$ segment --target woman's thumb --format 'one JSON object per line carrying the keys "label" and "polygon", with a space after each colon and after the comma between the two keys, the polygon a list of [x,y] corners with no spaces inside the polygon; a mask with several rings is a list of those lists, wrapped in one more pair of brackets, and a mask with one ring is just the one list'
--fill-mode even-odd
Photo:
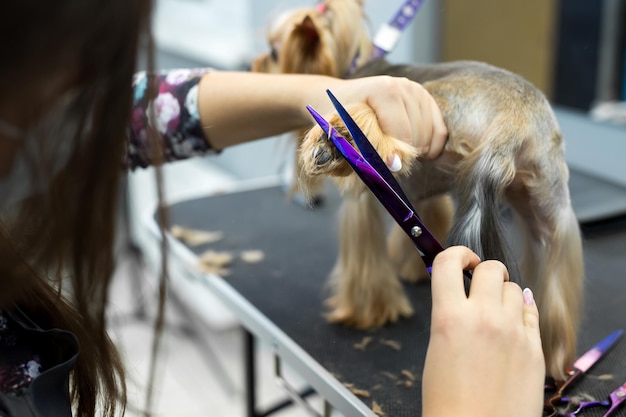
{"label": "woman's thumb", "polygon": [[523,297],[524,306],[523,311],[523,321],[526,328],[531,331],[536,332],[539,336],[539,314],[537,306],[534,300],[533,292],[529,288],[525,288],[522,293]]}

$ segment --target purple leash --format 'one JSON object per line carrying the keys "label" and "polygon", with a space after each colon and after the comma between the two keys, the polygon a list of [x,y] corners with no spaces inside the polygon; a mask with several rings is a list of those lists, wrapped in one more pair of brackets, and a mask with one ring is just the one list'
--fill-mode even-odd
{"label": "purple leash", "polygon": [[[402,6],[398,10],[393,18],[387,23],[381,26],[375,36],[373,42],[374,49],[370,57],[370,61],[385,56],[393,50],[397,44],[403,31],[409,24],[415,16],[423,4],[424,0],[406,0]],[[356,65],[359,55],[354,57],[348,74],[352,73],[357,69]]]}
{"label": "purple leash", "polygon": [[400,38],[402,32],[409,24],[422,6],[424,0],[407,0],[399,9],[392,20],[380,27],[374,38],[373,44],[375,49],[372,54],[371,59],[376,59],[384,56],[393,50]]}

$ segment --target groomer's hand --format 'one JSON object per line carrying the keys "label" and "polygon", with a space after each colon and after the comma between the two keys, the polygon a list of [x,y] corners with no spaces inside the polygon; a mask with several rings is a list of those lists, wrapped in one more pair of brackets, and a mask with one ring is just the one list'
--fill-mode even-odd
{"label": "groomer's hand", "polygon": [[[423,157],[429,159],[433,159],[439,156],[447,140],[448,132],[438,105],[428,91],[420,84],[402,77],[380,76],[372,76],[363,78],[344,80],[335,79],[328,87],[339,100],[346,106],[353,103],[362,102],[367,104],[375,111],[381,128],[388,135],[404,141],[417,147]],[[324,94],[323,100],[316,100],[315,108],[323,114],[334,110],[328,99]]]}
{"label": "groomer's hand", "polygon": [[[452,416],[475,417],[496,416],[519,417],[538,417],[542,415],[543,393],[545,369],[538,324],[538,311],[529,290],[522,291],[518,285],[508,281],[508,273],[503,264],[497,261],[480,261],[476,254],[467,248],[458,246],[449,248],[438,255],[434,261],[432,277],[432,321],[430,338],[423,375],[423,417],[443,417]],[[474,269],[469,296],[465,294],[462,269]]]}

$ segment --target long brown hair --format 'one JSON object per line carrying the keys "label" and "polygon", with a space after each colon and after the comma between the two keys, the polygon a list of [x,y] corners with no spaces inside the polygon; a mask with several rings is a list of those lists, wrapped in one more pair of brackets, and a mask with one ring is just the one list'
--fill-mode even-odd
{"label": "long brown hair", "polygon": [[[0,83],[8,100],[32,100],[32,105],[23,114],[22,121],[29,139],[37,142],[36,148],[47,148],[47,153],[39,157],[31,154],[33,180],[42,192],[30,198],[14,212],[0,219],[0,309],[18,305],[42,328],[61,328],[73,332],[78,338],[81,351],[71,379],[71,391],[76,417],[91,417],[97,414],[112,417],[126,407],[126,388],[122,361],[106,330],[105,310],[107,305],[109,284],[115,268],[114,250],[118,191],[126,142],[132,95],[131,84],[140,42],[148,32],[152,0],[90,0],[43,2],[32,0],[6,0],[0,6],[0,49],[13,65],[0,65]],[[60,129],[52,128],[43,121],[53,120]],[[60,170],[53,167],[60,162],[64,165]],[[57,84],[48,89],[47,82]]]}

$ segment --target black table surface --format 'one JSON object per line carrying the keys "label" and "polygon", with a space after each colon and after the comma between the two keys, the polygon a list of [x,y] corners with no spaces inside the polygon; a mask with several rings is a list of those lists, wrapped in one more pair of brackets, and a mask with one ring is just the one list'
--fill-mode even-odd
{"label": "black table surface", "polygon": [[[419,416],[421,408],[421,376],[429,335],[431,299],[429,283],[405,284],[405,290],[415,310],[414,316],[372,331],[361,331],[326,322],[324,302],[328,296],[327,277],[335,261],[338,235],[337,214],[340,198],[331,188],[323,207],[313,210],[288,202],[280,186],[223,194],[181,202],[170,206],[170,223],[195,229],[222,231],[225,237],[218,242],[189,248],[198,255],[208,249],[236,253],[246,250],[264,251],[265,259],[258,263],[247,263],[236,257],[230,267],[230,275],[223,277],[231,286],[321,365],[343,383],[368,392],[370,396],[359,396],[371,408],[374,400],[388,417]],[[590,226],[585,230],[586,294],[585,315],[579,338],[579,352],[583,352],[616,329],[626,328],[626,221]],[[567,394],[603,399],[614,389],[626,382],[626,338],[624,338]],[[602,416],[605,409],[587,409],[581,416]],[[363,351],[354,347],[366,337],[372,339]],[[626,406],[616,415],[626,416]],[[455,393],[446,393],[452,401]]]}

